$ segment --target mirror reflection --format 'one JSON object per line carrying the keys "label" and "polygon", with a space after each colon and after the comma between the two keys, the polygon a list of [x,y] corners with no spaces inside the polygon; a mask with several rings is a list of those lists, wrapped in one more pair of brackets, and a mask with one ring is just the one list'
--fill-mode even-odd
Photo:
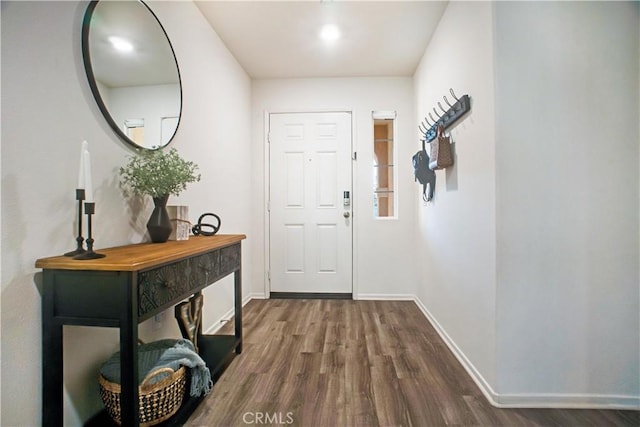
{"label": "mirror reflection", "polygon": [[166,34],[157,18],[142,1],[93,1],[87,8],[83,25],[83,52],[86,72],[92,91],[101,110],[110,125],[123,140],[137,147],[152,149],[166,146],[177,132],[181,111],[181,85],[179,71],[173,50]]}

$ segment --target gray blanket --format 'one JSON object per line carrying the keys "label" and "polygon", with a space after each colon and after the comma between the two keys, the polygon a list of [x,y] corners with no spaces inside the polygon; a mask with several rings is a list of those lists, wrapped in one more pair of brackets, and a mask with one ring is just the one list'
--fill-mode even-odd
{"label": "gray blanket", "polygon": [[[190,396],[198,396],[209,393],[213,384],[209,369],[199,355],[194,351],[194,347],[191,341],[184,339],[165,339],[138,346],[138,384],[140,385],[146,376],[151,372],[163,367],[169,367],[176,371],[181,365],[191,368],[191,381]],[[116,352],[101,367],[100,372],[108,381],[120,384],[120,353]],[[160,374],[151,379],[148,383],[153,384],[167,377],[170,374]]]}

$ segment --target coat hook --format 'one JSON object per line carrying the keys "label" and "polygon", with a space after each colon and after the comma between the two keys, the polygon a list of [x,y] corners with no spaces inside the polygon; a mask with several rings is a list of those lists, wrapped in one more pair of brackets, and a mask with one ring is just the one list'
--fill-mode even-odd
{"label": "coat hook", "polygon": [[451,105],[447,98],[445,97],[447,96],[443,96],[443,98],[446,103],[449,107],[453,108],[453,105]]}
{"label": "coat hook", "polygon": [[438,113],[436,109],[435,108],[434,106],[433,109],[434,112],[438,117],[439,118],[443,117],[439,114]]}
{"label": "coat hook", "polygon": [[429,119],[425,117],[426,125],[427,123],[429,129],[430,128],[433,126],[429,121]]}
{"label": "coat hook", "polygon": [[429,113],[428,112],[429,116],[434,123],[434,125],[437,124],[437,120],[435,120],[432,116],[430,112]]}
{"label": "coat hook", "polygon": [[456,101],[460,101],[455,94],[452,88],[450,88],[450,92],[453,97]]}
{"label": "coat hook", "polygon": [[446,114],[447,114],[447,112],[442,106],[440,102],[438,100],[437,104],[442,111]]}
{"label": "coat hook", "polygon": [[421,123],[423,122],[421,122],[418,127],[420,132],[422,133],[426,133],[427,131],[427,129],[423,129],[424,125]]}

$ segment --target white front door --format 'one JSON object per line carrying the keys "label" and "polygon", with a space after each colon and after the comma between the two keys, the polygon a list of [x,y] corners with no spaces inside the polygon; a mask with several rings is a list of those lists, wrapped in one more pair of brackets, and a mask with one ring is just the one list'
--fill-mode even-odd
{"label": "white front door", "polygon": [[[346,294],[352,293],[352,198],[351,149],[352,143],[351,114],[346,112],[333,113],[275,113],[269,115],[270,185],[270,292]],[[347,206],[345,200],[346,191],[349,196]]]}

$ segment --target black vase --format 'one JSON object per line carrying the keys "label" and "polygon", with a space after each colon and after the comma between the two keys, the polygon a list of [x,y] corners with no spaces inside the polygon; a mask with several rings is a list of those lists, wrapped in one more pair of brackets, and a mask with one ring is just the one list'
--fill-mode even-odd
{"label": "black vase", "polygon": [[165,195],[163,196],[153,198],[154,204],[154,209],[147,223],[147,228],[152,242],[157,243],[162,243],[167,241],[172,231],[172,226],[168,212],[166,208],[169,195]]}

